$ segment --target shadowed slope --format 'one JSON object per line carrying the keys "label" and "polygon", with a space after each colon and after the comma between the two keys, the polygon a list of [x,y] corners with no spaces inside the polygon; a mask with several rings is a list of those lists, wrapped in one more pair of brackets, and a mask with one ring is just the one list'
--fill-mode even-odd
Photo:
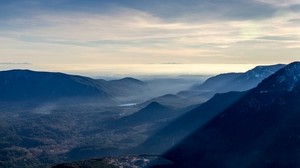
{"label": "shadowed slope", "polygon": [[214,117],[231,105],[244,95],[244,93],[234,92],[229,92],[231,93],[219,94],[215,95],[212,99],[201,105],[197,108],[188,112],[176,119],[168,125],[160,130],[146,141],[138,147],[137,151],[141,153],[160,154],[171,148],[174,145],[180,142],[184,138],[208,122]]}
{"label": "shadowed slope", "polygon": [[300,118],[299,108],[300,98],[300,63],[296,62],[288,65],[260,83],[256,88],[250,91],[241,99],[236,103],[216,117],[204,127],[198,130],[176,146],[176,147],[164,154],[165,158],[172,160],[177,163],[171,167],[182,167],[186,168],[203,167],[219,167],[238,168],[243,167],[247,168],[256,167],[299,167],[300,163],[299,159],[300,155],[299,149],[300,145],[299,134],[300,126],[299,122]]}

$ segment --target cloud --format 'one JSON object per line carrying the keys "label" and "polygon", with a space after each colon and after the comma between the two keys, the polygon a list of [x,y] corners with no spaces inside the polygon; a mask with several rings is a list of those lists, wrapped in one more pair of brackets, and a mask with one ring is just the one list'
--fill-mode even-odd
{"label": "cloud", "polygon": [[300,0],[255,0],[255,1],[266,4],[276,7],[283,8],[287,8],[295,6],[300,5]]}
{"label": "cloud", "polygon": [[[55,65],[59,67],[76,65],[87,66],[91,64],[142,64],[168,62],[179,62],[183,64],[200,63],[257,63],[261,61],[265,63],[275,63],[275,59],[287,62],[296,58],[287,58],[282,54],[296,55],[300,45],[299,25],[295,24],[300,18],[297,12],[286,10],[280,10],[269,7],[264,10],[257,10],[270,5],[259,6],[265,2],[239,1],[230,0],[231,3],[225,3],[215,4],[210,1],[193,1],[186,6],[180,6],[178,1],[168,4],[170,8],[165,8],[165,13],[172,13],[172,16],[166,16],[161,8],[158,13],[154,12],[155,4],[146,9],[145,5],[125,7],[117,5],[103,12],[76,10],[38,10],[30,12],[26,15],[11,17],[0,21],[0,42],[1,62],[31,62],[35,65],[40,64],[46,67]],[[273,59],[267,53],[272,53],[277,58]],[[271,52],[279,48],[283,50],[276,53]],[[196,7],[189,11],[191,4]],[[178,13],[170,11],[181,9]],[[204,9],[197,13],[196,9]],[[167,5],[159,3],[163,6]]]}
{"label": "cloud", "polygon": [[256,0],[256,1],[268,4],[279,7],[289,7],[295,5],[300,5],[300,0]]}
{"label": "cloud", "polygon": [[[48,46],[50,50],[38,50],[44,55],[43,51],[52,52],[56,50],[61,50],[62,54],[69,48],[77,46],[71,50],[82,50],[76,52],[79,56],[83,51],[91,57],[97,53],[109,56],[104,53],[114,53],[118,52],[126,55],[133,55],[129,61],[145,59],[153,59],[148,55],[154,54],[158,55],[187,56],[191,55],[198,56],[205,53],[218,53],[214,51],[210,51],[204,47],[188,47],[195,41],[209,44],[216,43],[224,44],[229,42],[224,38],[221,42],[221,35],[227,32],[217,31],[217,25],[212,24],[192,25],[187,23],[173,22],[165,22],[161,19],[140,11],[127,9],[121,9],[117,13],[105,15],[100,15],[77,13],[49,14],[45,13],[29,18],[19,18],[14,20],[10,20],[6,25],[14,24],[14,27],[23,27],[18,30],[3,30],[2,35],[3,42],[11,41],[6,48],[13,48],[13,46],[20,46],[24,45],[29,47],[22,47],[23,55],[30,49],[38,48],[41,49]],[[147,56],[144,58],[135,58],[136,54]],[[207,41],[201,38],[207,36]],[[211,38],[219,35],[218,39]],[[35,54],[35,50],[30,54]]]}
{"label": "cloud", "polygon": [[10,62],[0,62],[0,65],[31,65],[31,63],[25,63],[24,61],[24,63]]}
{"label": "cloud", "polygon": [[32,63],[22,62],[0,62],[0,70],[15,69],[28,69],[33,67],[35,65],[30,64]]}

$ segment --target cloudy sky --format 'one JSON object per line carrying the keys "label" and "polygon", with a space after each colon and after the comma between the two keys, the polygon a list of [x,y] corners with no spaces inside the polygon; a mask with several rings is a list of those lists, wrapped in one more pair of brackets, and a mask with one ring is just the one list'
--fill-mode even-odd
{"label": "cloudy sky", "polygon": [[60,71],[77,73],[126,74],[179,74],[216,73],[224,71],[242,71],[259,64],[288,63],[300,59],[300,0],[150,0],[53,0],[49,1],[41,0],[0,0],[0,69],[23,68],[38,70]]}

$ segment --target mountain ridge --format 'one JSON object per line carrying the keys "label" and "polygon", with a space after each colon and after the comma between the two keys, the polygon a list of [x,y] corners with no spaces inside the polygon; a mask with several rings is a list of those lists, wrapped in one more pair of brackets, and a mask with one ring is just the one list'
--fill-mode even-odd
{"label": "mountain ridge", "polygon": [[[189,136],[175,147],[164,154],[164,157],[177,163],[171,167],[227,167],[231,168],[246,167],[299,167],[300,165],[297,158],[300,154],[295,147],[300,145],[298,137],[300,127],[299,122],[300,117],[298,104],[300,103],[300,85],[299,80],[300,66],[300,62],[294,62],[283,68],[264,80],[255,88],[251,90],[242,98],[223,112],[218,115],[210,122]],[[267,92],[260,92],[270,88]],[[288,86],[283,89],[279,90],[283,86]],[[293,85],[292,91],[288,88]]]}
{"label": "mountain ridge", "polygon": [[138,101],[142,96],[149,92],[148,86],[143,82],[137,79],[128,77],[116,80],[107,81],[102,79],[95,79],[78,75],[74,75],[58,72],[35,71],[27,69],[14,69],[10,70],[0,71],[0,91],[3,93],[0,97],[0,101],[5,102],[20,102],[27,101],[25,102],[52,101],[66,101],[71,100],[91,101],[95,100],[96,103],[109,104],[113,105],[117,103],[121,104],[125,103]]}
{"label": "mountain ridge", "polygon": [[284,64],[274,64],[276,65],[258,66],[243,73],[226,73],[217,75],[208,79],[202,84],[193,87],[192,90],[196,90],[213,91],[217,93],[222,93],[230,91],[245,91],[257,86],[262,80],[268,77],[273,74],[277,71],[285,66]]}
{"label": "mountain ridge", "polygon": [[7,101],[40,100],[55,100],[63,98],[86,97],[99,98],[107,102],[112,102],[112,98],[111,96],[104,87],[94,80],[90,78],[76,75],[72,75],[56,72],[43,72],[27,70],[9,70],[5,71],[0,71],[0,85],[1,93],[0,99],[3,101]]}
{"label": "mountain ridge", "polygon": [[[192,133],[198,128],[205,124],[215,116],[231,105],[245,94],[245,92],[230,92],[228,93],[216,94],[213,98],[189,111],[180,116],[169,124],[159,130],[153,135],[134,150],[142,153],[148,152],[151,154],[160,154],[171,148],[171,147],[180,142],[183,138]],[[214,105],[219,102],[218,106]]]}

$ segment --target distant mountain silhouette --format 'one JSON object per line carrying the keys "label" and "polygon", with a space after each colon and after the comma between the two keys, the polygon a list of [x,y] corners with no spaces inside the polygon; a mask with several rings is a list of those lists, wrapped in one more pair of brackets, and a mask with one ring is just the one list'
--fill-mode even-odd
{"label": "distant mountain silhouette", "polygon": [[21,101],[36,101],[55,100],[67,98],[90,98],[97,99],[101,100],[105,102],[112,102],[112,98],[108,91],[100,84],[95,80],[90,78],[79,76],[60,73],[42,72],[38,72],[27,70],[11,70],[7,71],[0,71],[0,101],[6,101],[10,102]]}
{"label": "distant mountain silhouette", "polygon": [[112,96],[118,101],[124,103],[140,102],[140,101],[146,99],[144,98],[150,91],[150,90],[146,83],[143,82],[134,78],[128,77],[122,79],[107,81],[99,80],[103,86],[105,86],[109,91]]}
{"label": "distant mountain silhouette", "polygon": [[8,71],[0,71],[0,92],[2,93],[0,96],[0,101],[9,102],[36,101],[36,102],[66,99],[75,99],[99,101],[100,99],[105,104],[118,102],[119,104],[124,103],[131,103],[137,101],[143,100],[143,96],[149,92],[150,92],[148,86],[142,81],[129,77],[117,80],[108,81],[101,79],[96,80],[91,78],[75,75],[70,75],[62,73],[44,72],[39,72],[28,70],[10,70]]}
{"label": "distant mountain silhouette", "polygon": [[207,79],[203,84],[197,85],[192,88],[196,90],[207,91],[215,91],[219,90],[219,89],[224,87],[224,84],[226,84],[241,76],[244,73],[227,73],[223,74],[220,74]]}
{"label": "distant mountain silhouette", "polygon": [[160,96],[149,100],[143,103],[142,105],[147,105],[153,102],[157,102],[163,105],[172,107],[177,108],[186,107],[187,105],[186,101],[182,98],[176,95],[172,94],[165,94],[167,95]]}
{"label": "distant mountain silhouette", "polygon": [[126,77],[124,78],[116,80],[112,80],[108,82],[113,83],[120,84],[120,83],[124,85],[134,85],[132,84],[137,85],[145,85],[145,83],[137,79],[130,77]]}
{"label": "distant mountain silhouette", "polygon": [[262,66],[258,66],[244,73],[228,73],[222,74],[212,77],[208,79],[202,84],[193,86],[190,90],[180,92],[176,95],[187,98],[192,98],[196,96],[208,97],[209,98],[215,94],[216,93],[223,93],[233,91],[245,91],[251,89],[255,87],[264,79],[275,73],[277,71],[285,66],[286,65],[280,64],[276,64],[278,65]]}
{"label": "distant mountain silhouette", "polygon": [[281,168],[290,167],[300,167],[299,159],[300,155],[299,147],[300,145],[299,134],[300,126],[299,122],[300,118],[299,108],[300,100],[300,63],[296,62],[288,65],[266,79],[255,88],[251,90],[244,96],[234,104],[218,115],[211,121],[186,138],[175,147],[164,154],[164,157],[177,163],[171,167],[182,167],[186,168],[203,167],[251,168],[254,167],[262,168],[273,167]]}

